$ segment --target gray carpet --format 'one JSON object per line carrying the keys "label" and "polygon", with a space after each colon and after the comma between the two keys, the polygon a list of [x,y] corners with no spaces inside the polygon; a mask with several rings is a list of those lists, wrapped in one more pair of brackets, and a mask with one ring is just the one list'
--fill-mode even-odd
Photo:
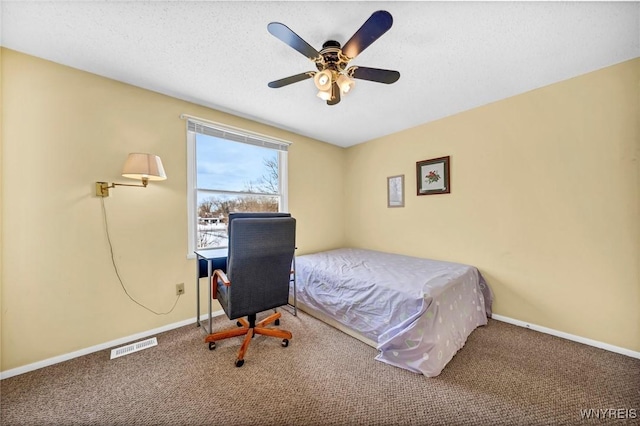
{"label": "gray carpet", "polygon": [[[289,347],[281,348],[279,339],[256,336],[249,347],[243,368],[235,368],[234,361],[242,338],[218,342],[216,351],[209,351],[202,330],[194,326],[188,326],[157,335],[159,346],[111,360],[107,350],[0,381],[1,425],[379,425],[453,425],[500,424],[511,425],[640,423],[640,360],[557,338],[492,320],[472,333],[465,346],[437,378],[427,378],[374,360],[376,350],[301,312],[295,317],[282,309],[281,327],[294,334]],[[221,330],[235,325],[225,317],[216,317],[213,330]],[[581,419],[581,410],[598,410],[599,418]]]}

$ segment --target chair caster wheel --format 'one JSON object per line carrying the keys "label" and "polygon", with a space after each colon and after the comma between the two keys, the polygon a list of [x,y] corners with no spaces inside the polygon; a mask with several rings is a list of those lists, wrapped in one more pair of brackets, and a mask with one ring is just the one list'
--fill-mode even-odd
{"label": "chair caster wheel", "polygon": [[287,339],[283,339],[281,344],[283,348],[284,347],[288,347],[289,343],[289,340]]}
{"label": "chair caster wheel", "polygon": [[278,326],[280,325],[280,320],[278,319],[276,319],[274,323],[277,327]]}
{"label": "chair caster wheel", "polygon": [[242,359],[237,359],[235,362],[235,366],[238,367],[239,367],[243,366],[244,362],[244,360]]}
{"label": "chair caster wheel", "polygon": [[214,342],[209,342],[209,350],[214,350],[216,347],[216,343]]}

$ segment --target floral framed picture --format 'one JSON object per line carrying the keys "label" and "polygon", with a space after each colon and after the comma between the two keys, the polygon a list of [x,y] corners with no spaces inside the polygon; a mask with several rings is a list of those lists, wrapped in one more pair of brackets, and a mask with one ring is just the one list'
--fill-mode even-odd
{"label": "floral framed picture", "polygon": [[388,207],[404,207],[404,175],[398,175],[396,176],[392,176],[387,178],[387,191]]}
{"label": "floral framed picture", "polygon": [[416,163],[417,185],[417,195],[426,195],[450,193],[450,156],[425,160]]}

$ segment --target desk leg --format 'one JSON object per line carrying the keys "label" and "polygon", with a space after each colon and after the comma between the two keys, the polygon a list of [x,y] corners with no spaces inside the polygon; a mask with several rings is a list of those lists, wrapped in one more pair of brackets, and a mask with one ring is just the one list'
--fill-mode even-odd
{"label": "desk leg", "polygon": [[296,281],[296,272],[295,261],[295,257],[294,255],[293,264],[293,287],[294,293],[293,297],[294,301],[294,316],[297,316],[297,300]]}
{"label": "desk leg", "polygon": [[207,284],[208,290],[208,319],[209,327],[206,333],[211,333],[212,327],[212,273],[213,275],[212,266],[213,260],[209,259],[207,262],[208,280]]}
{"label": "desk leg", "polygon": [[196,319],[196,326],[200,328],[200,277],[199,264],[200,258],[196,256],[196,303],[197,305],[196,310],[197,314]]}

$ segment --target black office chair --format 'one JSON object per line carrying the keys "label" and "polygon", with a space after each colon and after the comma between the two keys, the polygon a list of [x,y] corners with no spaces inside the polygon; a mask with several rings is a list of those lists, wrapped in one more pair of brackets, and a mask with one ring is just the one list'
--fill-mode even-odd
{"label": "black office chair", "polygon": [[266,327],[272,323],[279,324],[280,313],[276,312],[256,323],[256,318],[258,313],[288,304],[291,268],[295,247],[295,237],[296,221],[289,214],[277,213],[273,214],[261,213],[254,214],[244,213],[229,215],[229,242],[226,273],[216,268],[212,277],[212,296],[218,300],[229,319],[238,319],[238,328],[212,333],[206,336],[205,341],[209,343],[209,350],[215,349],[215,342],[227,338],[246,335],[234,364],[238,367],[244,365],[244,356],[254,334],[258,334],[281,338],[283,347],[287,347],[293,335],[288,331]]}

